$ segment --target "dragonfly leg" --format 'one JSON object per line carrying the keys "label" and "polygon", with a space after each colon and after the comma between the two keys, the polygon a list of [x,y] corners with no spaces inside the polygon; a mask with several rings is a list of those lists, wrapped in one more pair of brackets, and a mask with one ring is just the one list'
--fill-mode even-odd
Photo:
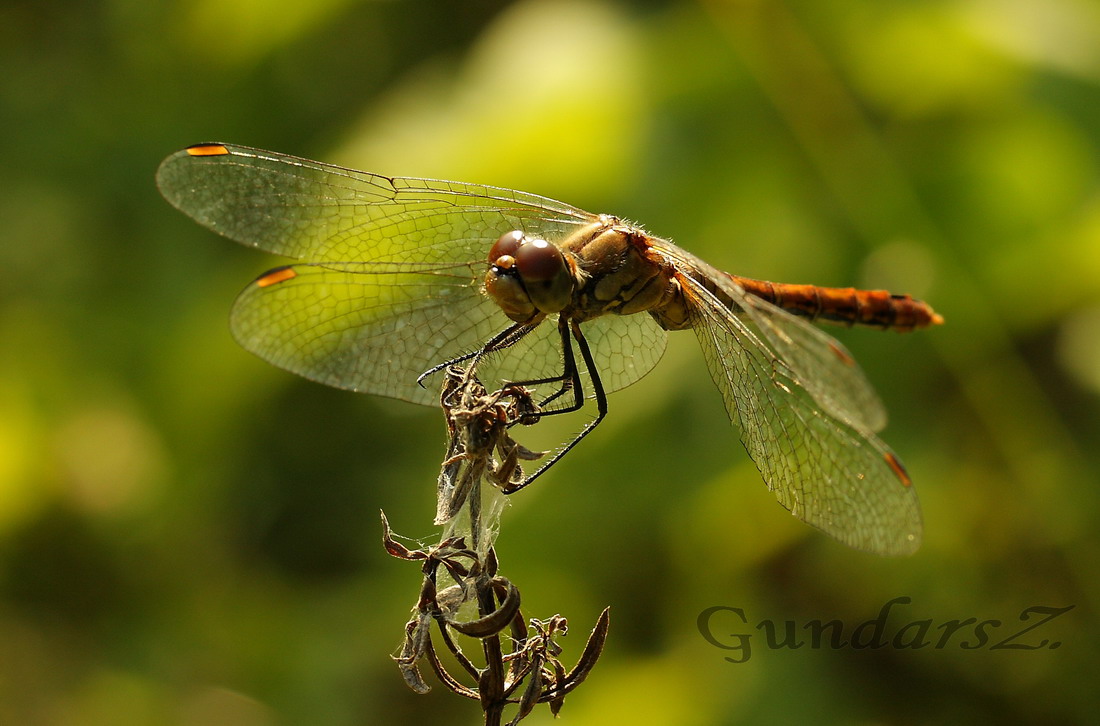
{"label": "dragonfly leg", "polygon": [[[506,494],[511,494],[529,485],[573,448],[602,421],[608,410],[606,394],[596,368],[589,346],[580,329],[579,324],[574,321],[568,321],[568,327],[577,343],[584,364],[591,378],[595,400],[597,405],[597,417],[587,423],[569,444],[556,452],[533,473],[517,484],[503,487],[502,491]],[[572,360],[571,346],[567,337],[563,339],[564,349],[563,353],[567,360]],[[569,410],[575,410],[583,404],[583,395],[580,391],[579,371],[576,376],[579,405]],[[561,323],[561,330],[567,330],[566,323]],[[564,412],[564,410],[549,412],[543,414]],[[574,361],[573,369],[577,368]]]}
{"label": "dragonfly leg", "polygon": [[450,366],[481,357],[482,355],[505,349],[515,344],[533,330],[534,326],[527,325],[520,323],[515,323],[496,335],[478,350],[466,353],[438,364],[421,373],[417,379],[418,386],[425,387],[424,380],[434,374]]}
{"label": "dragonfly leg", "polygon": [[[574,402],[565,408],[546,412],[539,412],[539,416],[576,411],[584,405],[579,373],[569,339],[569,328],[567,319],[559,318],[559,330],[563,354],[563,374],[544,378],[507,382],[512,385],[523,386],[535,386],[550,383],[562,383],[561,387],[538,404],[540,408],[572,390],[576,393]],[[506,349],[521,340],[535,328],[527,324],[516,323],[495,336],[477,350],[456,357],[434,366],[418,376],[417,383],[423,387],[426,378],[450,366]]]}
{"label": "dragonfly leg", "polygon": [[574,392],[574,402],[566,407],[549,411],[539,411],[538,417],[575,411],[582,407],[584,402],[583,390],[578,369],[570,340],[569,321],[563,317],[559,317],[558,328],[561,342],[563,359],[563,371],[561,375],[545,378],[520,381],[511,381],[512,385],[525,386],[535,386],[550,383],[562,383],[561,387],[538,404],[540,409],[571,390]]}
{"label": "dragonfly leg", "polygon": [[[584,392],[571,339],[576,341],[584,365],[590,377],[597,406],[597,416],[592,420],[565,446],[556,452],[533,473],[517,484],[503,487],[504,494],[510,494],[529,485],[573,448],[602,421],[608,410],[606,395],[589,346],[577,322],[560,316],[558,327],[561,340],[563,361],[563,373],[558,376],[532,380],[511,382],[512,385],[527,386],[558,382],[562,383],[560,388],[541,402],[540,407],[560,397],[570,391],[574,392],[574,401],[567,406],[551,411],[539,411],[533,414],[536,418],[579,410],[584,404]],[[449,366],[473,359],[475,361],[483,355],[505,349],[518,342],[534,328],[516,323],[495,336],[477,351],[465,354],[433,367],[421,375],[417,381],[422,384],[423,379]]]}

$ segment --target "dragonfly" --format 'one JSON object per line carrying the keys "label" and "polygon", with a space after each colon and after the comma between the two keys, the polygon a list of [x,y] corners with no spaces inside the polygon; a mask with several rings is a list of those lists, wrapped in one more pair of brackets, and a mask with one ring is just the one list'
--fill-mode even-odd
{"label": "dragonfly", "polygon": [[[791,514],[851,547],[883,555],[909,555],[921,545],[922,519],[917,495],[901,460],[876,434],[887,424],[884,406],[847,348],[813,323],[826,322],[904,332],[941,324],[944,319],[920,300],[883,291],[768,282],[724,273],[678,246],[615,216],[591,213],[546,197],[499,187],[369,173],[237,145],[204,142],[172,154],[158,168],[157,183],[166,200],[200,224],[235,241],[297,261],[259,275],[238,297],[231,311],[231,331],[242,347],[279,367],[327,385],[435,406],[439,395],[423,385],[426,376],[473,357],[488,379],[554,387],[542,403],[544,415],[578,410],[594,399],[596,412],[572,443],[589,434],[608,412],[607,394],[634,384],[657,364],[665,349],[667,331],[693,329],[728,414],[768,488]],[[561,457],[571,443],[521,483],[528,484]]]}

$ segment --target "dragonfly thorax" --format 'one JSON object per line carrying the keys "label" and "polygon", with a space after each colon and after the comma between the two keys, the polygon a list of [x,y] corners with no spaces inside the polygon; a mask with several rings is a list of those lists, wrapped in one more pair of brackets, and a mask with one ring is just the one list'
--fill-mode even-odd
{"label": "dragonfly thorax", "polygon": [[651,239],[643,230],[603,214],[598,222],[581,229],[561,244],[564,250],[575,258],[581,277],[576,289],[571,316],[580,322],[607,314],[628,315],[644,312],[655,312],[666,306],[676,292],[672,268],[653,254],[650,248]]}

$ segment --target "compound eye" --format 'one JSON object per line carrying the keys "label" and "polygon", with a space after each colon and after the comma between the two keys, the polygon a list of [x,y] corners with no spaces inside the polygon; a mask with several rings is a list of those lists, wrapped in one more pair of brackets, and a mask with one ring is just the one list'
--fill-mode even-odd
{"label": "compound eye", "polygon": [[524,233],[519,230],[514,230],[503,235],[494,243],[489,253],[489,262],[494,263],[503,256],[515,257],[517,250],[524,244],[525,240]]}
{"label": "compound eye", "polygon": [[514,254],[517,268],[521,278],[528,283],[548,282],[556,279],[567,269],[564,259],[559,249],[545,240],[537,239],[527,241]]}

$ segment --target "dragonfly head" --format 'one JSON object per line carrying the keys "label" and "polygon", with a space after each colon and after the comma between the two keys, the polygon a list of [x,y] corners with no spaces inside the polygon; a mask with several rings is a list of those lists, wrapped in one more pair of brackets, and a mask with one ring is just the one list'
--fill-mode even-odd
{"label": "dragonfly head", "polygon": [[517,322],[527,322],[539,315],[559,312],[570,304],[574,283],[570,266],[559,248],[546,240],[527,238],[522,231],[517,230],[501,235],[489,252],[489,268],[485,280],[485,292],[498,304],[509,318]]}

